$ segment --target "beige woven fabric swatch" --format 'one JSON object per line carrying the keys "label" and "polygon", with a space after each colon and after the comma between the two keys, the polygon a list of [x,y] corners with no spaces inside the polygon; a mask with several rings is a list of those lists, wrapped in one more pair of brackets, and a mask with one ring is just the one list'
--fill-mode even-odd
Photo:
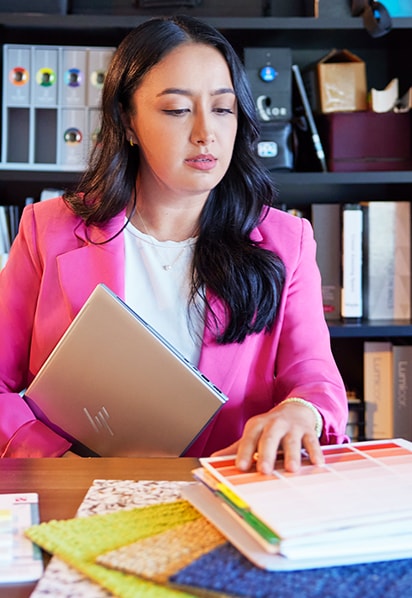
{"label": "beige woven fabric swatch", "polygon": [[204,518],[200,518],[175,527],[164,532],[144,539],[97,557],[96,562],[101,565],[128,573],[134,574],[160,584],[166,584],[170,576],[189,564],[196,559],[224,543],[226,539]]}

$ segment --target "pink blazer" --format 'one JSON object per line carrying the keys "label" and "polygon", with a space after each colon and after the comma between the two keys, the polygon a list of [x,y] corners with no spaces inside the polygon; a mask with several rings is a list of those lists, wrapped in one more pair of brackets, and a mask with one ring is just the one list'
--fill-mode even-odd
{"label": "pink blazer", "polygon": [[[33,414],[19,394],[30,382],[96,285],[102,282],[124,299],[124,238],[122,233],[107,244],[92,244],[112,237],[124,223],[124,213],[117,216],[103,229],[91,226],[88,231],[82,221],[67,208],[60,197],[29,206],[24,210],[18,235],[12,247],[7,265],[0,274],[0,453],[4,456],[59,456],[69,448],[69,444],[34,418]],[[347,418],[347,401],[344,386],[331,353],[329,335],[322,311],[320,276],[315,259],[315,245],[312,229],[308,221],[272,208],[266,220],[254,231],[254,238],[264,246],[278,253],[286,265],[286,282],[275,327],[270,334],[254,334],[240,344],[218,346],[206,326],[198,367],[230,398],[228,402],[186,453],[192,456],[206,455],[235,441],[241,434],[245,423],[252,415],[267,411],[288,396],[297,396],[311,401],[321,412],[324,424],[321,441],[325,444],[346,441],[345,430]],[[217,299],[210,297],[216,311],[223,316],[223,307]]]}

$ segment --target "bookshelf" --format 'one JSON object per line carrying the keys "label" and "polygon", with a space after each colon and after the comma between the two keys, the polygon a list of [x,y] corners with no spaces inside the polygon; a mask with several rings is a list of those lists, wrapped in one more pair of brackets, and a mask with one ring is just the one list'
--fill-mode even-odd
{"label": "bookshelf", "polygon": [[[412,18],[393,19],[393,27],[389,34],[379,38],[373,38],[365,31],[361,17],[343,17],[339,18],[319,17],[256,17],[206,17],[203,19],[218,28],[230,41],[242,57],[244,47],[291,47],[293,60],[302,68],[326,55],[333,48],[347,48],[366,62],[368,88],[384,89],[392,78],[398,77],[401,96],[412,84],[410,73],[410,37],[412,30]],[[412,171],[339,173],[335,172],[280,172],[273,172],[273,177],[279,189],[281,202],[287,207],[296,207],[309,214],[311,202],[338,203],[374,200],[411,200]],[[0,35],[3,44],[11,43],[103,46],[116,46],[129,30],[148,18],[147,16],[106,14],[50,14],[0,13]],[[362,347],[365,339],[399,339],[404,343],[412,342],[412,322],[398,321],[372,322],[364,321],[356,324],[330,323],[332,347],[339,366],[349,386],[362,392]],[[26,196],[38,196],[43,187],[70,187],[76,183],[80,173],[48,171],[15,171],[2,168],[0,172],[0,203],[23,205]]]}

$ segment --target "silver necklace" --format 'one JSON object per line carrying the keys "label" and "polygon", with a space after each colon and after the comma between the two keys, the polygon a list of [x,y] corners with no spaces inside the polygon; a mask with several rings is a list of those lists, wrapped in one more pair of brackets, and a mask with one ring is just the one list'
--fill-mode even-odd
{"label": "silver necklace", "polygon": [[[180,250],[172,261],[172,262],[165,264],[160,261],[160,257],[156,250],[156,257],[158,256],[162,269],[166,271],[170,271],[175,265],[183,254],[185,250],[190,246],[186,244]],[[150,233],[140,212],[136,208],[136,211],[142,223],[145,233],[149,236],[153,237],[154,236]],[[152,246],[157,250],[158,246],[152,243]]]}

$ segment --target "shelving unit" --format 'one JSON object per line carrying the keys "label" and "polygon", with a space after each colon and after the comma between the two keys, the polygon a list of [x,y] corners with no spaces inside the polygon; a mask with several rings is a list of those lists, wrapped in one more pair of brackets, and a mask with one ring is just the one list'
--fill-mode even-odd
{"label": "shelving unit", "polygon": [[[334,48],[347,48],[362,58],[366,63],[368,88],[382,89],[395,77],[398,77],[401,95],[412,85],[410,61],[410,38],[412,31],[412,18],[394,19],[392,32],[380,38],[372,38],[365,30],[361,18],[312,18],[308,17],[280,18],[272,17],[250,18],[216,18],[203,19],[219,29],[229,39],[241,57],[244,47],[291,47],[294,61],[302,68],[318,60]],[[311,203],[377,200],[411,200],[412,172],[392,172],[325,173],[315,172],[273,172],[273,178],[278,186],[280,201],[290,207],[309,208]],[[3,43],[101,45],[117,45],[129,30],[148,18],[134,15],[36,15],[2,13],[0,17],[0,38]],[[397,339],[402,343],[412,342],[412,322],[390,322],[330,323],[333,350],[344,377],[349,385],[362,392],[362,346],[365,339]],[[69,187],[78,181],[80,173],[14,171],[1,169],[0,174],[0,198],[3,203],[20,203],[27,196],[36,196],[43,187]]]}

